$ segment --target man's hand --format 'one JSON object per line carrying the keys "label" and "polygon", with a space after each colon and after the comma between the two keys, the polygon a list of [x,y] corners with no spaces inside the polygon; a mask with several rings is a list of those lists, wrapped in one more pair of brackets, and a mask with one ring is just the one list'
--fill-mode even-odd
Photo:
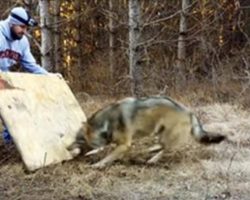
{"label": "man's hand", "polygon": [[56,76],[60,78],[63,78],[62,74],[58,73],[48,73],[49,76]]}

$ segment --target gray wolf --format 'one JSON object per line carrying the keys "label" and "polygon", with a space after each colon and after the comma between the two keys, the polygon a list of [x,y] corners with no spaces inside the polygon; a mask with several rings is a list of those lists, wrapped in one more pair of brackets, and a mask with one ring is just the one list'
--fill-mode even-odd
{"label": "gray wolf", "polygon": [[208,132],[204,130],[200,121],[194,114],[181,104],[168,97],[156,96],[151,97],[137,98],[127,98],[107,106],[101,109],[92,115],[83,126],[84,137],[86,141],[92,148],[97,149],[112,143],[117,144],[114,150],[102,160],[94,164],[93,167],[100,168],[104,167],[116,160],[121,159],[131,146],[134,137],[150,135],[158,135],[159,151],[147,163],[156,163],[162,156],[164,152],[168,148],[175,145],[180,139],[186,135],[191,135],[198,143],[207,144],[219,143],[227,137],[220,134]]}

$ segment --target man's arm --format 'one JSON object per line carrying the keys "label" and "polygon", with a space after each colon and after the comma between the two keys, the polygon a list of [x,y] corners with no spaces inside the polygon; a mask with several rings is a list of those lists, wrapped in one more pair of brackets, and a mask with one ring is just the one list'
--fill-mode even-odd
{"label": "man's arm", "polygon": [[21,58],[21,64],[24,69],[29,72],[37,74],[48,74],[48,72],[46,70],[36,63],[36,61],[32,54],[30,50],[30,46],[28,41],[26,37],[25,39],[26,39],[25,43],[26,41],[25,49],[23,50],[23,54]]}

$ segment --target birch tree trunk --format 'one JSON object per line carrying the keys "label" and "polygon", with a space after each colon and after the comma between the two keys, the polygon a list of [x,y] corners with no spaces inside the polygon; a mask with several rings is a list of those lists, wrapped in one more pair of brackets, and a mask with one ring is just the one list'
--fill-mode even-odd
{"label": "birch tree trunk", "polygon": [[53,19],[54,17],[53,21],[54,23],[53,28],[54,50],[53,54],[54,58],[53,60],[54,65],[54,69],[56,72],[60,72],[61,70],[61,60],[60,62],[61,54],[60,37],[59,23],[60,21],[60,12],[61,0],[54,0],[53,7],[53,14],[54,12]]}
{"label": "birch tree trunk", "polygon": [[129,68],[130,76],[132,80],[131,89],[132,95],[139,96],[141,95],[142,91],[142,80],[141,75],[140,50],[139,42],[140,36],[140,10],[139,1],[137,0],[129,0]]}
{"label": "birch tree trunk", "polygon": [[51,22],[50,24],[49,5],[49,0],[39,0],[40,15],[41,33],[41,61],[42,65],[46,70],[50,71],[52,70],[51,59],[52,51],[52,47],[51,32],[50,28]]}
{"label": "birch tree trunk", "polygon": [[182,87],[184,84],[186,80],[185,79],[185,73],[184,75],[186,56],[186,45],[187,29],[187,16],[189,9],[188,9],[191,3],[189,2],[192,0],[182,0],[182,9],[180,17],[179,31],[177,55],[177,61],[176,65],[177,71],[176,83],[177,87]]}

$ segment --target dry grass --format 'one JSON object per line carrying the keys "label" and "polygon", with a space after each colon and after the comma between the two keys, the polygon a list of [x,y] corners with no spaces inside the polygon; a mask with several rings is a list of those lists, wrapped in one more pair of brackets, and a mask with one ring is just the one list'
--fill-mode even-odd
{"label": "dry grass", "polygon": [[[192,142],[183,149],[176,152],[172,152],[165,156],[165,159],[156,165],[149,165],[145,164],[146,159],[151,155],[146,154],[145,150],[152,141],[152,138],[138,139],[126,158],[103,170],[97,170],[90,168],[90,164],[104,156],[110,148],[99,154],[88,158],[80,156],[71,161],[41,169],[33,173],[29,174],[24,171],[20,156],[13,145],[6,146],[0,140],[0,199],[49,200],[47,199],[66,200],[85,200],[89,199],[116,200],[140,199],[175,200],[202,200],[229,199],[234,200],[241,199],[249,199],[250,193],[250,122],[250,117],[249,112],[236,105],[224,104],[211,104],[206,106],[196,107],[194,110],[204,123],[207,130],[217,130],[226,134],[232,142],[224,142],[220,145],[204,147]],[[116,99],[94,98],[83,93],[77,95],[80,103],[88,116],[96,110],[111,101]]]}

